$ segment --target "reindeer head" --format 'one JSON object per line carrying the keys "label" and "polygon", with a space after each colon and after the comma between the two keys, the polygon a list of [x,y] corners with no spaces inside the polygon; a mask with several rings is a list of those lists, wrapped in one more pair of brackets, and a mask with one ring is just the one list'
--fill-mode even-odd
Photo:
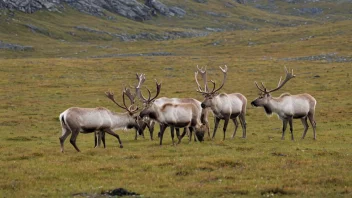
{"label": "reindeer head", "polygon": [[[129,91],[131,90],[125,87],[122,97],[123,99],[123,105],[118,104],[114,98],[114,93],[109,91],[104,93],[106,94],[106,96],[118,106],[123,109],[127,111],[128,115],[134,120],[133,124],[127,126],[127,128],[135,128],[140,133],[142,133],[143,132],[140,126],[139,125],[140,118],[138,110],[139,110],[139,107],[135,105],[135,98],[136,94],[134,95]],[[126,96],[129,98],[131,105],[129,106],[126,105],[126,100],[125,102],[126,97],[124,96]]]}
{"label": "reindeer head", "polygon": [[263,83],[261,83],[261,87],[255,82],[256,87],[259,89],[260,93],[258,98],[251,102],[251,105],[257,107],[263,106],[267,114],[271,114],[271,110],[267,108],[267,104],[269,103],[272,98],[271,93],[278,90],[284,86],[286,82],[295,77],[295,75],[293,75],[293,68],[290,74],[288,71],[286,67],[285,68],[286,76],[283,82],[281,82],[282,77],[281,76],[277,87],[271,90],[269,90],[265,87]]}
{"label": "reindeer head", "polygon": [[136,88],[136,92],[141,101],[143,102],[144,108],[140,113],[140,117],[142,118],[147,116],[151,118],[152,119],[156,119],[157,115],[154,113],[156,112],[154,109],[154,102],[158,95],[159,95],[161,88],[161,83],[158,83],[155,79],[156,83],[156,87],[157,91],[155,96],[152,99],[151,96],[151,91],[147,88],[146,88],[148,92],[148,99],[144,97],[141,91],[141,87],[145,80],[145,76],[144,74],[138,75],[137,73],[138,84]]}
{"label": "reindeer head", "polygon": [[[223,81],[220,87],[216,89],[216,84],[212,79],[211,82],[213,85],[213,87],[211,91],[209,91],[207,84],[207,74],[206,69],[200,68],[197,66],[198,71],[195,72],[195,80],[197,84],[198,88],[196,91],[203,94],[204,98],[205,98],[203,102],[201,103],[201,107],[204,108],[211,107],[213,102],[213,98],[217,96],[218,95],[218,91],[223,87],[226,80],[227,75],[227,71],[228,69],[226,65],[225,66],[224,68],[220,67],[219,67],[223,73],[224,77],[223,76]],[[204,89],[203,91],[197,79],[198,73],[200,73],[204,83]]]}
{"label": "reindeer head", "polygon": [[204,134],[205,134],[207,130],[207,126],[203,124],[204,125],[202,125],[198,128],[195,129],[195,133],[197,137],[197,138],[200,142],[204,141]]}

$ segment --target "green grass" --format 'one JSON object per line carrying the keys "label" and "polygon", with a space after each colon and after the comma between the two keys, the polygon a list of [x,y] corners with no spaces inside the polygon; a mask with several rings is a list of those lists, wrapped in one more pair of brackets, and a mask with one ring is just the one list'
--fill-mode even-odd
{"label": "green grass", "polygon": [[[7,26],[2,19],[0,28],[8,28],[10,32],[0,31],[1,40],[35,46],[35,51],[19,52],[0,50],[0,135],[0,196],[5,197],[69,197],[77,193],[94,194],[120,187],[141,194],[145,197],[263,197],[279,196],[302,197],[351,197],[352,191],[351,158],[352,125],[351,62],[330,62],[326,60],[304,61],[286,61],[282,58],[310,56],[332,53],[342,57],[351,57],[351,21],[346,21],[290,27],[269,27],[256,30],[246,30],[218,33],[202,38],[181,39],[161,42],[151,41],[126,42],[99,40],[99,36],[84,34],[79,38],[70,37],[63,33],[75,26],[73,18],[78,14],[70,9],[68,16],[53,14],[44,21],[39,20],[46,14],[41,13],[25,19],[52,32],[70,42],[61,42],[53,38],[26,32],[21,23]],[[242,132],[239,128],[235,139],[230,139],[235,126],[230,122],[226,135],[226,140],[222,141],[222,121],[214,141],[208,140],[202,143],[188,142],[186,137],[178,146],[172,146],[168,128],[164,136],[163,146],[156,140],[150,142],[147,131],[145,139],[134,140],[134,131],[117,131],[124,145],[122,150],[114,137],[107,135],[107,148],[94,148],[93,134],[80,134],[76,142],[82,153],[77,153],[69,141],[65,141],[65,153],[61,153],[59,141],[61,130],[58,115],[71,106],[88,107],[102,106],[120,112],[119,108],[105,97],[104,91],[111,90],[118,96],[124,87],[136,84],[135,73],[146,73],[146,85],[155,93],[154,78],[163,83],[160,96],[177,97],[192,97],[202,101],[202,96],[195,91],[194,73],[196,65],[207,66],[209,78],[221,82],[221,73],[218,67],[225,64],[229,67],[228,77],[222,92],[239,92],[247,96],[247,140],[239,138]],[[281,140],[281,121],[275,116],[267,117],[263,109],[251,107],[249,103],[259,95],[253,81],[262,81],[270,88],[276,86],[280,76],[284,74],[284,67],[293,68],[297,77],[289,82],[274,97],[288,91],[292,94],[309,93],[316,98],[317,141],[313,141],[313,134],[310,126],[305,140],[300,140],[304,128],[299,120],[294,120],[294,134],[296,141],[291,141],[286,131],[286,140]],[[97,55],[153,52],[157,51],[174,53],[170,56],[99,58],[89,58]],[[83,19],[88,26],[102,29],[102,23],[112,23],[88,17]],[[152,29],[156,31],[171,30],[167,27],[147,22],[141,29]],[[66,28],[59,24],[51,29],[55,17],[67,18],[68,24]],[[18,38],[10,33],[11,29],[22,34]],[[156,23],[164,23],[163,19],[156,19]],[[212,115],[209,122],[213,128]],[[109,44],[108,48],[97,48]],[[239,6],[242,10],[250,8]],[[130,26],[124,23],[120,26]],[[131,29],[137,25],[133,23]]]}
{"label": "green grass", "polygon": [[[256,196],[278,194],[292,196],[351,196],[351,181],[350,171],[352,134],[350,120],[352,105],[348,72],[352,66],[343,64],[302,62],[298,64],[287,62],[279,64],[275,61],[240,61],[220,56],[208,67],[210,76],[218,80],[220,76],[216,66],[223,62],[229,62],[229,76],[223,91],[228,92],[241,92],[251,101],[257,96],[257,90],[253,84],[254,80],[265,81],[267,86],[274,87],[279,77],[283,72],[283,64],[295,69],[297,77],[286,85],[281,92],[288,91],[293,94],[307,92],[313,95],[318,101],[316,115],[318,141],[313,141],[311,127],[305,140],[300,140],[303,128],[299,120],[294,121],[294,134],[297,141],[291,142],[287,134],[286,140],[281,141],[281,122],[274,116],[270,118],[266,117],[263,110],[248,106],[247,120],[248,124],[248,136],[246,140],[240,139],[241,129],[234,140],[230,139],[234,125],[230,123],[225,141],[221,142],[222,130],[218,130],[216,140],[202,143],[188,142],[185,138],[179,146],[172,146],[168,131],[164,138],[164,144],[161,148],[156,141],[150,141],[149,138],[134,140],[134,132],[118,131],[124,144],[124,148],[119,150],[117,141],[111,136],[107,136],[107,149],[98,148],[93,149],[93,135],[80,134],[77,143],[82,152],[78,154],[67,140],[65,145],[66,153],[60,153],[58,138],[61,134],[58,115],[70,106],[90,107],[103,106],[117,111],[121,111],[104,97],[103,91],[111,90],[117,93],[122,90],[123,86],[135,83],[134,75],[137,71],[146,73],[148,87],[154,88],[152,79],[156,78],[164,84],[160,96],[202,98],[195,91],[193,75],[198,59],[192,56],[183,57],[139,57],[104,59],[19,59],[1,60],[1,84],[3,91],[1,98],[1,161],[1,193],[5,196],[70,196],[75,193],[96,193],[120,187],[151,197],[167,196],[172,197],[188,196],[193,197],[206,197]],[[320,74],[321,78],[312,78],[316,74]]]}

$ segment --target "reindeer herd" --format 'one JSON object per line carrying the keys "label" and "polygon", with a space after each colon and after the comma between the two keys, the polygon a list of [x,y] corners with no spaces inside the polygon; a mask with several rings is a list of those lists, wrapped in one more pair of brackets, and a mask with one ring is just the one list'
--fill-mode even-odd
{"label": "reindeer herd", "polygon": [[[62,135],[60,138],[61,152],[64,152],[64,142],[71,133],[70,142],[77,151],[80,151],[76,144],[76,140],[79,133],[95,133],[95,147],[100,145],[101,140],[105,147],[105,133],[115,136],[119,142],[121,149],[123,147],[120,137],[114,131],[120,129],[130,129],[134,128],[136,132],[135,139],[137,139],[138,134],[144,136],[145,127],[149,129],[151,140],[153,140],[154,123],[160,124],[160,131],[158,135],[161,146],[166,127],[170,127],[172,141],[175,145],[174,136],[175,129],[178,140],[178,145],[187,132],[189,132],[189,141],[193,137],[192,133],[194,132],[194,140],[203,141],[206,132],[210,138],[210,129],[208,119],[208,115],[211,111],[214,116],[214,127],[212,137],[214,139],[220,120],[224,120],[223,133],[223,140],[225,140],[227,126],[230,119],[234,122],[235,128],[231,137],[234,138],[238,127],[237,116],[242,127],[242,138],[246,138],[246,118],[245,120],[247,100],[245,96],[239,93],[219,93],[225,83],[228,69],[226,65],[219,68],[223,74],[223,79],[221,84],[217,89],[215,81],[211,80],[212,87],[211,91],[208,86],[207,73],[206,69],[197,67],[195,74],[195,81],[197,85],[196,91],[204,96],[203,103],[193,98],[172,98],[162,97],[158,98],[161,90],[161,83],[155,82],[156,88],[156,93],[152,97],[152,92],[146,87],[149,96],[145,97],[142,92],[143,83],[146,79],[144,74],[136,74],[138,82],[135,88],[135,94],[129,88],[125,88],[122,94],[123,106],[116,101],[112,92],[105,92],[106,96],[119,107],[127,112],[121,113],[116,113],[102,107],[94,108],[86,108],[72,107],[61,113],[59,117],[62,128]],[[265,87],[263,83],[259,86],[257,82],[254,83],[261,93],[259,97],[252,101],[251,105],[257,107],[263,107],[267,115],[274,113],[283,121],[282,134],[282,140],[284,137],[288,122],[290,126],[291,140],[294,140],[292,123],[293,119],[301,119],[304,129],[302,139],[304,139],[308,129],[308,118],[312,126],[314,138],[316,141],[316,124],[314,116],[316,101],[312,96],[306,93],[303,94],[293,95],[286,93],[278,97],[272,97],[271,93],[278,90],[284,86],[290,79],[294,78],[293,71],[289,72],[285,66],[286,77],[281,83],[281,78],[276,88],[269,90]],[[204,85],[203,89],[198,80],[198,74],[200,74]],[[143,110],[136,103],[138,99],[143,103]],[[130,100],[128,105],[126,101],[127,97]],[[183,127],[183,132],[180,136],[180,131]]]}

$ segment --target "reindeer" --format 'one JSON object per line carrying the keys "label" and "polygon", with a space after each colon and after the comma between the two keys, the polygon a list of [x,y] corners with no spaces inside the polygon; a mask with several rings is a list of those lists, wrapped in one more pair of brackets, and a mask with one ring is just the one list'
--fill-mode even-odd
{"label": "reindeer", "polygon": [[[162,145],[163,135],[165,130],[167,126],[178,128],[183,128],[187,127],[190,131],[190,136],[192,136],[193,129],[199,141],[203,141],[204,133],[204,127],[201,122],[201,114],[196,105],[191,103],[181,103],[177,104],[169,103],[165,103],[161,104],[155,103],[155,98],[160,94],[161,85],[157,81],[156,84],[157,94],[151,99],[151,93],[149,89],[147,89],[149,94],[148,100],[144,97],[140,90],[141,82],[137,87],[140,99],[141,99],[145,105],[145,107],[140,113],[140,118],[147,117],[157,121],[160,125],[160,145]],[[173,143],[174,145],[174,141],[172,138]],[[184,135],[185,133],[181,134]]]}
{"label": "reindeer", "polygon": [[[127,108],[125,101],[126,89],[123,93],[123,102],[124,106],[117,103],[114,98],[114,94],[110,92],[105,93],[108,98],[121,108],[128,112],[122,113],[115,113],[107,109],[102,107],[94,108],[86,108],[72,107],[66,110],[59,116],[62,128],[62,136],[58,139],[60,139],[61,148],[61,152],[64,152],[64,142],[67,137],[71,134],[70,142],[79,153],[80,151],[76,144],[76,139],[79,133],[89,133],[97,131],[103,131],[117,138],[119,142],[121,149],[123,146],[119,136],[112,130],[123,129],[129,129],[134,128],[140,130],[137,121],[138,114],[136,112],[138,111],[138,107],[133,107],[133,103],[131,100],[132,105]],[[105,148],[105,137],[103,134],[102,138]]]}
{"label": "reindeer", "polygon": [[[139,127],[138,131],[136,128],[135,133],[135,140],[137,140],[137,138],[138,134],[143,136],[144,139],[144,129],[148,127],[150,133],[151,139],[152,140],[153,140],[153,136],[154,126],[155,122],[147,118],[143,118],[145,119],[137,119],[137,123]],[[99,147],[102,139],[104,147],[105,149],[105,132],[100,130],[101,131],[96,131],[94,135],[95,139],[94,138],[95,146],[94,148]],[[131,93],[130,89],[126,88],[125,89],[125,94],[130,100],[132,104],[134,104],[136,95]],[[138,74],[137,75],[138,77]]]}
{"label": "reindeer", "polygon": [[[231,119],[235,125],[235,129],[232,138],[234,138],[238,127],[238,123],[236,119],[238,116],[243,130],[242,138],[246,138],[246,123],[245,119],[246,109],[247,100],[245,96],[239,93],[234,93],[228,94],[224,93],[218,94],[218,91],[223,87],[226,80],[228,67],[227,69],[226,64],[224,68],[220,67],[221,70],[224,76],[223,81],[219,88],[215,89],[216,83],[211,80],[212,85],[213,83],[213,88],[210,92],[207,85],[207,74],[206,69],[200,68],[197,66],[198,71],[195,72],[195,80],[197,84],[198,88],[196,91],[203,94],[205,100],[201,104],[201,108],[211,108],[215,117],[215,122],[214,131],[212,137],[214,139],[220,120],[223,119],[224,121],[223,134],[224,132],[223,140],[225,140],[225,135],[229,120]],[[200,73],[205,85],[204,89],[203,91],[197,79],[198,73]]]}
{"label": "reindeer", "polygon": [[[153,103],[160,106],[167,103],[177,104],[184,103],[190,103],[196,105],[197,108],[200,113],[201,111],[201,120],[202,124],[204,124],[208,133],[208,136],[210,136],[209,132],[208,113],[208,109],[202,109],[201,106],[201,102],[195,99],[191,98],[174,98],[160,97],[162,98],[155,99]],[[145,75],[143,74],[138,75],[137,73],[138,84],[136,88],[136,93],[141,93],[140,89],[142,85],[145,81]],[[176,128],[176,133],[179,140],[179,144],[186,131],[187,128],[184,128],[183,135],[180,136],[179,129],[180,128]],[[172,139],[174,139],[174,131],[175,127],[171,126],[170,125]],[[142,102],[146,102],[145,98]],[[191,141],[191,137],[190,135],[190,139]],[[196,137],[195,140],[196,142]]]}
{"label": "reindeer", "polygon": [[303,140],[309,127],[307,120],[308,117],[313,128],[314,140],[316,140],[316,123],[314,117],[316,102],[315,98],[308,94],[307,93],[295,95],[291,95],[287,93],[282,94],[280,97],[276,98],[271,96],[270,92],[271,93],[278,90],[284,86],[289,80],[295,77],[293,74],[293,68],[291,74],[285,66],[286,77],[282,83],[281,80],[281,76],[277,87],[269,91],[262,82],[261,87],[255,82],[256,87],[261,91],[261,95],[253,101],[251,102],[252,106],[259,107],[263,107],[267,115],[271,115],[272,113],[276,113],[283,122],[282,135],[282,140],[284,140],[285,132],[288,122],[290,126],[291,138],[294,141],[292,119],[301,119],[304,129],[302,138]]}

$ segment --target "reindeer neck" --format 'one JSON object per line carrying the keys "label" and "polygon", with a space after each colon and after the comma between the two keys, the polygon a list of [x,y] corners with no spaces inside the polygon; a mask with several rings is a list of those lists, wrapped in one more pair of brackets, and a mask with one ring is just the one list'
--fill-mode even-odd
{"label": "reindeer neck", "polygon": [[271,101],[270,99],[267,105],[266,104],[266,108],[269,108],[272,112],[276,113],[281,112],[283,103],[283,99],[280,97],[272,97]]}
{"label": "reindeer neck", "polygon": [[132,118],[128,112],[120,113],[112,112],[111,116],[112,124],[112,128],[124,128],[129,124],[134,122],[133,118]]}

